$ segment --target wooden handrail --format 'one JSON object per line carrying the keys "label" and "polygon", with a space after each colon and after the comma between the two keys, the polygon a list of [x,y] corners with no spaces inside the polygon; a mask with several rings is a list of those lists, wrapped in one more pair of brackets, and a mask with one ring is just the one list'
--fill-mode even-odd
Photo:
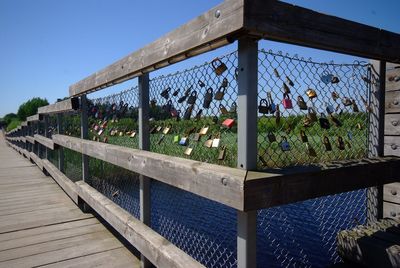
{"label": "wooden handrail", "polygon": [[62,113],[80,109],[79,108],[79,98],[70,98],[65,100],[57,102],[53,104],[41,107],[38,108],[38,114],[51,114]]}

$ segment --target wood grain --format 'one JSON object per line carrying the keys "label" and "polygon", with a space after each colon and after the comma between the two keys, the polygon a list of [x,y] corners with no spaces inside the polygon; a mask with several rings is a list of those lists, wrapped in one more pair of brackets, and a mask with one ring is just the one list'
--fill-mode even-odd
{"label": "wood grain", "polygon": [[384,149],[385,155],[400,156],[400,136],[385,136],[385,140]]}
{"label": "wood grain", "polygon": [[52,150],[56,149],[56,147],[52,139],[44,137],[44,136],[37,134],[35,134],[34,137],[35,141],[39,143]]}
{"label": "wood grain", "polygon": [[384,201],[400,204],[400,183],[398,182],[394,182],[396,183],[392,183],[384,185],[384,195],[383,197]]}
{"label": "wood grain", "polygon": [[392,135],[390,136],[400,135],[400,114],[386,114],[385,117],[385,135]]}
{"label": "wood grain", "polygon": [[400,91],[388,91],[390,92],[386,92],[385,105],[385,112],[388,113],[400,113]]}
{"label": "wood grain", "polygon": [[71,111],[79,109],[79,98],[70,98],[65,100],[57,102],[53,104],[41,107],[38,108],[38,114],[51,114],[62,113]]}

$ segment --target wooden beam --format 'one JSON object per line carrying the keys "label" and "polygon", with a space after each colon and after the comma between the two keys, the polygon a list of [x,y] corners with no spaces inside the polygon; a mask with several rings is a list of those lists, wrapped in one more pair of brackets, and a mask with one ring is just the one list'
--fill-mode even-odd
{"label": "wooden beam", "polygon": [[53,142],[61,146],[110,163],[176,187],[240,210],[243,210],[243,184],[247,171],[243,170],[195,161],[146,151],[133,149],[120,146],[97,142],[61,135],[53,135]]}
{"label": "wooden beam", "polygon": [[70,98],[65,100],[57,102],[53,104],[41,107],[38,108],[38,114],[51,114],[62,113],[80,109],[79,108],[79,98]]}
{"label": "wooden beam", "polygon": [[42,120],[42,117],[38,114],[37,114],[27,117],[26,121],[29,123],[32,122],[34,122]]}
{"label": "wooden beam", "polygon": [[396,156],[400,156],[400,136],[385,136],[384,149],[384,154],[387,155]]}
{"label": "wooden beam", "polygon": [[49,161],[47,160],[42,160],[44,168],[57,183],[73,201],[77,204],[78,204],[78,200],[77,187],[75,183],[73,182],[67,177],[56,167]]}
{"label": "wooden beam", "polygon": [[318,197],[340,193],[398,181],[400,177],[398,170],[400,165],[400,157],[381,157],[368,159],[349,161],[338,161],[331,164],[318,167],[305,168],[302,170],[295,168],[292,170],[279,170],[267,173],[249,171],[246,178],[244,190],[245,206],[244,210],[253,210],[265,208],[297,202]]}
{"label": "wooden beam", "polygon": [[155,69],[183,60],[194,55],[206,52],[227,44],[229,38],[242,28],[243,24],[243,0],[228,0],[213,8],[179,28],[169,33],[152,43],[97,72],[77,83],[70,86],[69,91],[70,96],[75,96],[79,95],[131,79],[149,71]]}
{"label": "wooden beam", "polygon": [[35,134],[34,137],[35,141],[39,143],[52,150],[56,149],[55,148],[55,145],[52,139],[44,137],[44,136],[37,134]]}
{"label": "wooden beam", "polygon": [[27,125],[27,121],[23,121],[21,124],[21,126],[26,127]]}
{"label": "wooden beam", "polygon": [[244,29],[253,34],[271,40],[326,50],[368,58],[392,62],[400,63],[400,35],[395,33],[340,18],[324,14],[294,5],[278,1],[252,0],[245,0],[245,8]]}
{"label": "wooden beam", "polygon": [[386,92],[385,101],[385,112],[388,113],[400,113],[400,90],[396,91],[392,91]]}
{"label": "wooden beam", "polygon": [[137,219],[83,181],[80,181],[76,183],[79,196],[130,243],[157,267],[174,267],[178,268],[195,267],[205,267],[199,263],[169,241]]}
{"label": "wooden beam", "polygon": [[35,138],[31,136],[27,136],[25,137],[26,141],[27,141],[32,144],[36,143],[35,142]]}
{"label": "wooden beam", "polygon": [[43,171],[43,165],[42,161],[35,153],[31,152],[30,153],[30,158],[39,168],[39,169]]}

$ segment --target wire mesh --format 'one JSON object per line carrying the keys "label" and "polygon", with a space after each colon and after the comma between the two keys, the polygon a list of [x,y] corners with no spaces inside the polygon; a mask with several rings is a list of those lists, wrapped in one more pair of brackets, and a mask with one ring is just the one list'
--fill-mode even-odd
{"label": "wire mesh", "polygon": [[259,54],[259,121],[258,125],[259,167],[281,167],[325,162],[335,160],[366,158],[368,149],[368,128],[369,123],[370,65],[366,63],[355,62],[350,64],[320,63],[307,59],[262,50]]}
{"label": "wire mesh", "polygon": [[78,111],[70,111],[72,112],[64,113],[64,115],[62,121],[62,127],[65,135],[66,135],[74,137],[81,137],[81,119],[80,112]]}
{"label": "wire mesh", "polygon": [[114,202],[115,203],[129,212],[138,219],[140,218],[140,201],[139,197],[140,187],[139,175],[135,173],[109,163],[90,157],[89,160],[89,178],[87,183]]}
{"label": "wire mesh", "polygon": [[53,150],[49,149],[48,150],[48,160],[56,167],[58,167],[58,160],[59,158],[58,149]]}
{"label": "wire mesh", "polygon": [[138,97],[138,87],[133,87],[119,93],[100,98],[93,99],[89,101],[88,109],[90,133],[90,139],[100,141],[132,148],[138,148]]}
{"label": "wire mesh", "polygon": [[79,153],[66,148],[63,149],[64,153],[64,169],[65,174],[68,178],[74,182],[81,180],[82,180],[82,154]]}

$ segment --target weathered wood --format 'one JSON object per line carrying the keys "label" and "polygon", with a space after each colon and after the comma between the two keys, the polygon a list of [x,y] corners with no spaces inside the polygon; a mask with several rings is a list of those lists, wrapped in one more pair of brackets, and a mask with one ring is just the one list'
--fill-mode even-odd
{"label": "weathered wood", "polygon": [[386,114],[385,117],[385,135],[400,135],[400,114]]}
{"label": "weathered wood", "polygon": [[388,113],[400,113],[400,91],[391,91],[386,93],[385,108],[385,112]]}
{"label": "weathered wood", "polygon": [[203,267],[203,266],[177,247],[127,212],[83,181],[77,182],[79,196],[97,212],[104,219],[147,258],[155,265],[159,267]]}
{"label": "weathered wood", "polygon": [[265,38],[271,40],[289,43],[348,54],[374,59],[392,62],[400,62],[400,35],[387,31],[314,11],[290,4],[278,1],[252,0],[247,0],[245,3],[245,9],[244,28],[251,33]]}
{"label": "weathered wood", "polygon": [[74,183],[60,171],[50,162],[47,160],[43,160],[43,166],[46,171],[50,174],[57,183],[66,193],[77,205],[78,203],[78,197],[77,193],[76,184]]}
{"label": "weathered wood", "polygon": [[[231,0],[224,2],[184,25],[160,38],[154,42],[131,54],[75,84],[70,86],[69,91],[70,96],[74,96],[92,91],[98,90],[104,87],[136,77],[153,69],[156,69],[174,62],[180,61],[194,55],[206,52],[227,44],[226,37],[230,37],[243,27],[243,0]],[[215,15],[217,10],[220,10],[220,16]]]}
{"label": "weathered wood", "polygon": [[39,169],[43,171],[43,165],[42,161],[35,153],[31,152],[30,153],[30,158],[39,168]]}
{"label": "weathered wood", "polygon": [[292,170],[287,169],[282,171],[276,170],[269,173],[255,172],[248,171],[244,187],[245,210],[252,210],[287,204],[332,194],[335,194],[398,181],[400,177],[398,170],[400,163],[400,158],[396,157],[383,157],[381,158],[367,159],[356,161],[337,161],[329,165],[311,167],[300,170],[296,168]]}
{"label": "weathered wood", "polygon": [[384,208],[384,212],[383,217],[386,217],[396,219],[400,219],[400,205],[395,203],[388,202],[384,202],[383,206]]}
{"label": "weathered wood", "polygon": [[385,136],[385,140],[384,149],[385,155],[400,156],[400,136]]}
{"label": "weathered wood", "polygon": [[389,66],[388,67],[386,79],[386,91],[393,91],[400,90],[400,65],[396,65],[392,64]]}
{"label": "weathered wood", "polygon": [[113,164],[179,188],[196,194],[240,210],[243,210],[243,184],[246,174],[246,170],[231,168],[165,155],[108,144],[102,143],[61,135],[53,135],[53,141],[61,146]]}
{"label": "weathered wood", "polygon": [[393,202],[391,203],[396,203],[400,204],[400,183],[398,182],[394,182],[396,183],[392,183],[384,185],[384,201]]}
{"label": "weathered wood", "polygon": [[35,142],[35,138],[31,136],[27,136],[25,137],[26,141],[27,141],[32,144],[36,143]]}
{"label": "weathered wood", "polygon": [[30,123],[42,120],[42,117],[38,114],[37,114],[27,117],[26,121],[29,123]]}
{"label": "weathered wood", "polygon": [[65,100],[57,102],[53,104],[41,107],[38,108],[38,114],[52,114],[63,113],[79,109],[79,98],[70,98]]}
{"label": "weathered wood", "polygon": [[55,145],[52,139],[44,137],[44,136],[37,134],[35,134],[34,137],[35,141],[39,143],[52,150],[56,149],[55,146]]}
{"label": "weathered wood", "polygon": [[28,125],[27,121],[23,121],[22,123],[21,121],[21,126],[26,127]]}

